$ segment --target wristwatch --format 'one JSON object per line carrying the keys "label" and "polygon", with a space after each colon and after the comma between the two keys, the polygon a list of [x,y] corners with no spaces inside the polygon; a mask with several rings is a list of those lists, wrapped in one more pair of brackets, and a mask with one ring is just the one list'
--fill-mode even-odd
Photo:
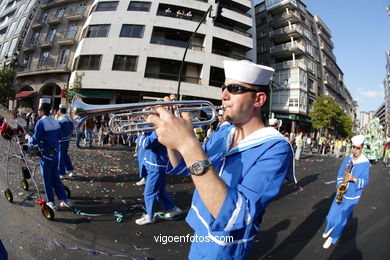
{"label": "wristwatch", "polygon": [[193,175],[200,176],[204,174],[208,168],[212,165],[208,158],[207,160],[198,160],[193,162],[188,168],[189,172]]}

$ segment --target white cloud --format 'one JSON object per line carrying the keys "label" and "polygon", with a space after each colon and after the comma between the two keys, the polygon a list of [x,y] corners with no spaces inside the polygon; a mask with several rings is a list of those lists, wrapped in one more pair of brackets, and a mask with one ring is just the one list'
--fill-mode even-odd
{"label": "white cloud", "polygon": [[375,99],[376,98],[383,98],[384,96],[384,91],[382,90],[383,91],[378,91],[374,90],[364,91],[360,88],[358,88],[359,96],[360,97],[371,98]]}

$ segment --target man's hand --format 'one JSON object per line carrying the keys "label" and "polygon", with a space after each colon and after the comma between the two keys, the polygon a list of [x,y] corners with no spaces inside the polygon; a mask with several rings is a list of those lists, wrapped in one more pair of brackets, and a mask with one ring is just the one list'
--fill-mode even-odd
{"label": "man's hand", "polygon": [[178,151],[184,155],[194,142],[198,142],[194,133],[192,124],[192,120],[189,113],[182,113],[180,118],[175,116],[162,106],[159,106],[155,108],[156,115],[150,115],[147,117],[147,121],[157,126],[156,133],[158,137],[159,142],[167,147],[167,148]]}
{"label": "man's hand", "polygon": [[350,182],[351,181],[356,183],[356,179],[352,174],[349,173],[345,176],[344,181],[345,182]]}

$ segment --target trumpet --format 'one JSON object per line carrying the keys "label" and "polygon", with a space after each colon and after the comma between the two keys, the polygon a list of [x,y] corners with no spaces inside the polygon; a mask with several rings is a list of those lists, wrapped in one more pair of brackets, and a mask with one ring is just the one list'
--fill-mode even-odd
{"label": "trumpet", "polygon": [[[75,95],[72,101],[72,104],[70,109],[73,114],[79,116],[84,120],[88,118],[107,114],[111,114],[109,125],[110,130],[115,134],[122,134],[151,131],[157,128],[154,125],[146,121],[147,116],[155,113],[152,108],[156,106],[164,106],[176,116],[179,117],[182,112],[189,112],[192,119],[193,126],[196,127],[211,124],[217,118],[217,108],[211,102],[202,100],[180,101],[154,102],[131,103],[121,104],[99,105],[93,105],[84,103],[80,97],[81,96]],[[200,116],[203,111],[208,116],[205,118]]]}

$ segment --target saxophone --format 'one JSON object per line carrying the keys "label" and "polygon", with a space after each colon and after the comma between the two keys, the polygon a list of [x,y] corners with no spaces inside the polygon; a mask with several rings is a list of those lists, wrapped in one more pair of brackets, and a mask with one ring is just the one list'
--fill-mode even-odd
{"label": "saxophone", "polygon": [[340,204],[344,195],[348,188],[348,182],[345,182],[344,180],[347,174],[351,173],[350,167],[351,161],[349,161],[346,167],[344,174],[343,183],[338,187],[337,192],[337,196],[336,203],[339,204]]}

